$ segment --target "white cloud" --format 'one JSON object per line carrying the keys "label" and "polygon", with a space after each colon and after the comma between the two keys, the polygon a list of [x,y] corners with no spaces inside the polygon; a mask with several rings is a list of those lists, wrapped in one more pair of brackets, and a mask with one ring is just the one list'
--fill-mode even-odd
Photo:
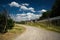
{"label": "white cloud", "polygon": [[25,3],[21,5],[25,6],[29,6],[29,4]]}
{"label": "white cloud", "polygon": [[20,4],[14,1],[9,4],[12,8],[12,6],[19,7],[20,5]]}
{"label": "white cloud", "polygon": [[24,10],[28,10],[29,9],[25,6],[21,6],[20,8]]}
{"label": "white cloud", "polygon": [[17,16],[25,17],[27,15],[25,14],[17,14]]}
{"label": "white cloud", "polygon": [[19,11],[20,10],[21,12],[21,9],[26,10],[28,10],[32,12],[36,12],[35,11],[33,7],[26,7],[30,5],[26,3],[23,4],[20,4],[14,1],[9,4],[11,7],[15,6],[16,7],[20,7]]}
{"label": "white cloud", "polygon": [[38,18],[42,15],[38,14],[35,14],[30,12],[23,14],[16,14],[16,16],[12,17],[11,15],[12,19],[14,19],[16,21],[25,21],[29,20],[40,19]]}
{"label": "white cloud", "polygon": [[27,8],[33,12],[35,12],[34,8],[30,7],[31,8]]}
{"label": "white cloud", "polygon": [[34,8],[30,7],[29,8],[25,6],[22,6],[22,4],[20,8],[24,10],[30,10],[31,12],[35,12]]}
{"label": "white cloud", "polygon": [[41,12],[46,12],[48,10],[42,9]]}
{"label": "white cloud", "polygon": [[42,12],[47,12],[47,10],[43,9],[37,12],[44,13]]}
{"label": "white cloud", "polygon": [[[20,4],[16,2],[12,2],[8,5],[12,6],[19,7],[21,12],[22,11],[24,10],[27,11],[31,11],[31,12],[19,14],[14,15],[16,16],[12,15],[11,14],[11,18],[16,21],[24,21],[29,20],[40,19],[38,18],[42,16],[42,14],[34,14],[35,11],[36,13],[35,9],[33,7],[29,7],[29,4],[25,3],[24,4]],[[39,11],[37,11],[37,12],[42,13],[47,11],[48,10],[43,9]],[[31,13],[32,11],[33,13]],[[21,9],[22,9],[22,10],[21,11]]]}

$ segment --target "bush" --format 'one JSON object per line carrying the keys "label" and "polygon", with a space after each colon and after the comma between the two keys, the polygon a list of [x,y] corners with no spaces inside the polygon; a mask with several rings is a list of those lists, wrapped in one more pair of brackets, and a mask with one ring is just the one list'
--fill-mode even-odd
{"label": "bush", "polygon": [[15,23],[21,24],[25,24],[27,22],[23,21],[20,21],[22,22],[17,22]]}
{"label": "bush", "polygon": [[8,31],[6,30],[12,29],[14,25],[14,21],[10,18],[10,15],[8,18],[7,13],[6,11],[2,12],[0,14],[0,33],[4,33]]}

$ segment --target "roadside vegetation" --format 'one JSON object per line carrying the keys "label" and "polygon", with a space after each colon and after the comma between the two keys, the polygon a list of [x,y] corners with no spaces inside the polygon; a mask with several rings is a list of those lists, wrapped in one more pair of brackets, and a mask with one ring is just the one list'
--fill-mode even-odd
{"label": "roadside vegetation", "polygon": [[25,28],[19,25],[17,25],[15,24],[13,28],[11,30],[7,30],[9,31],[4,34],[0,34],[0,40],[13,40],[16,36],[21,35],[21,32],[22,34],[25,30]]}
{"label": "roadside vegetation", "polygon": [[9,30],[12,29],[14,26],[14,22],[10,17],[6,9],[5,9],[1,12],[0,13],[0,33],[6,33],[8,29]]}
{"label": "roadside vegetation", "polygon": [[52,25],[51,23],[45,22],[38,22],[32,23],[34,22],[28,22],[27,25],[34,26],[34,27],[43,28],[48,30],[53,31],[60,33],[60,26]]}
{"label": "roadside vegetation", "polygon": [[15,23],[11,17],[10,16],[7,10],[5,9],[3,9],[0,13],[0,40],[11,40],[18,35],[19,35],[26,30],[25,29],[25,28],[21,26],[15,24]]}
{"label": "roadside vegetation", "polygon": [[28,25],[32,25],[38,27],[42,27],[49,30],[55,31],[60,33],[60,19],[48,21],[39,22],[38,21],[46,19],[49,20],[47,19],[55,17],[60,16],[60,0],[56,0],[52,8],[50,9],[52,10],[48,10],[48,11],[43,13],[41,17],[37,20],[37,22],[33,21],[31,22],[27,22]]}
{"label": "roadside vegetation", "polygon": [[[40,21],[42,19],[47,19],[55,17],[60,16],[60,9],[59,11],[60,7],[59,9],[60,5],[60,0],[56,0],[51,10],[46,11],[48,12],[43,13],[42,17],[40,17]],[[58,20],[53,20],[46,22],[41,22],[40,25],[43,26],[44,26],[48,29],[53,31],[60,32],[60,19],[56,19]],[[48,26],[50,27],[47,27]]]}

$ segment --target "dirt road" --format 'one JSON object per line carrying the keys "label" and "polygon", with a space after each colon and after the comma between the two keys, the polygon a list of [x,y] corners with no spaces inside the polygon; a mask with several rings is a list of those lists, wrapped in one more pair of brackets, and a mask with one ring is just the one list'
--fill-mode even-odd
{"label": "dirt road", "polygon": [[[55,33],[57,32],[50,31],[40,28],[33,27],[24,25],[19,25],[24,27],[26,28],[26,31],[21,35],[17,36],[14,40],[60,40],[60,33]],[[20,24],[16,24],[18,25]]]}

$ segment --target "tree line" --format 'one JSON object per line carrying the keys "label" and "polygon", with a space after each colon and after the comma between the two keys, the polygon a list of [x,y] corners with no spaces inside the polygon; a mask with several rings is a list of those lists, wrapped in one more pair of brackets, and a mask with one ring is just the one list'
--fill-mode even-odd
{"label": "tree line", "polygon": [[[55,2],[50,11],[49,9],[48,11],[43,13],[39,20],[51,18],[55,17],[60,16],[60,0],[55,0]],[[60,18],[59,20],[54,20],[50,21],[52,22],[52,24],[56,25],[60,25],[60,20],[59,22]]]}
{"label": "tree line", "polygon": [[4,33],[13,28],[14,24],[14,22],[10,17],[6,9],[5,9],[1,12],[0,13],[0,33]]}
{"label": "tree line", "polygon": [[52,10],[48,10],[48,11],[43,13],[41,18],[39,19],[44,19],[50,17],[50,18],[53,17],[60,16],[60,0],[55,0],[55,2],[52,8],[50,9]]}

